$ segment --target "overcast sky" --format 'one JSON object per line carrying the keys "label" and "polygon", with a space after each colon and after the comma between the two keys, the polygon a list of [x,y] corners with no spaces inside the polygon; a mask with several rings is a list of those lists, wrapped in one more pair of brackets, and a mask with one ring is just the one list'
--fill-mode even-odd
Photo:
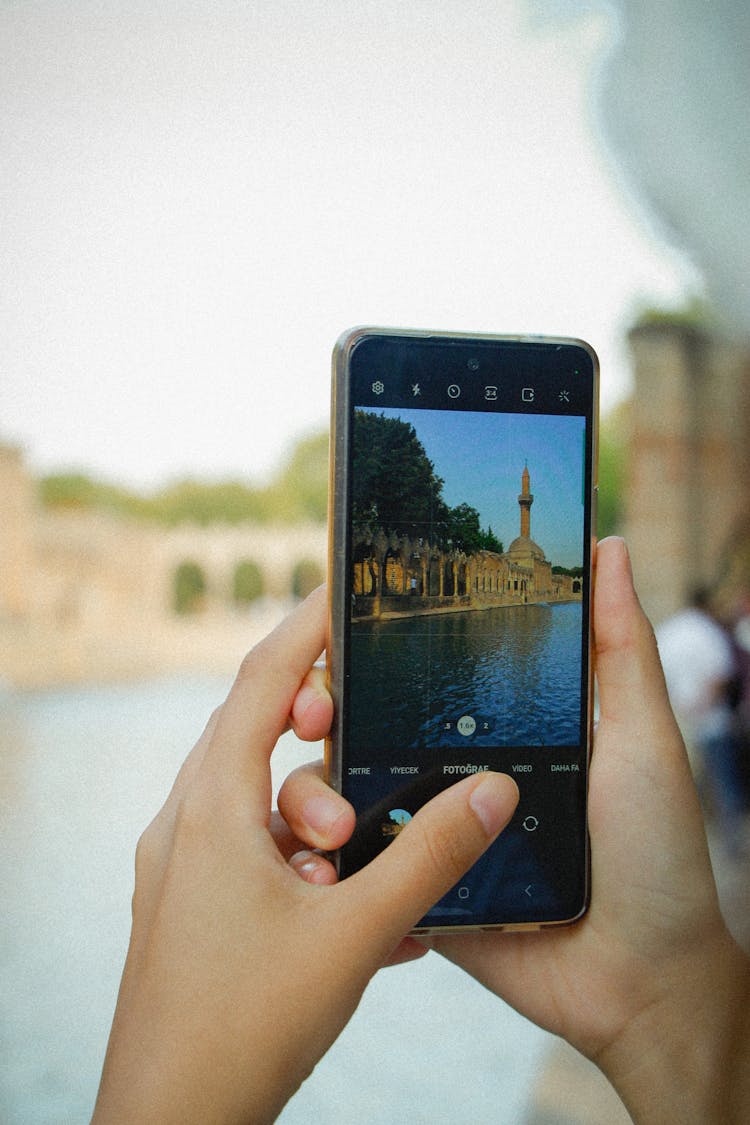
{"label": "overcast sky", "polygon": [[79,0],[0,4],[0,190],[2,274],[0,352],[0,440],[22,443],[34,468],[80,467],[127,483],[154,485],[182,474],[265,476],[298,436],[327,424],[330,350],[339,332],[361,322],[444,329],[561,334],[587,338],[600,354],[605,408],[626,393],[629,378],[622,334],[639,301],[675,303],[697,285],[687,263],[656,237],[626,193],[599,135],[591,94],[616,28],[605,7],[585,4],[586,14],[563,23],[530,21],[524,0],[360,0],[356,5],[339,0],[163,0],[159,3]]}

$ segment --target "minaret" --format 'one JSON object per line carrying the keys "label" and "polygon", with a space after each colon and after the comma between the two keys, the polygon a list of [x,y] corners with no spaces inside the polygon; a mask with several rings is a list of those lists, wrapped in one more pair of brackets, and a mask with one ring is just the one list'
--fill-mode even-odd
{"label": "minaret", "polygon": [[520,534],[522,538],[530,539],[530,509],[534,499],[533,495],[530,492],[530,478],[527,463],[525,465],[522,475],[522,489],[521,493],[518,497],[518,501],[520,509]]}

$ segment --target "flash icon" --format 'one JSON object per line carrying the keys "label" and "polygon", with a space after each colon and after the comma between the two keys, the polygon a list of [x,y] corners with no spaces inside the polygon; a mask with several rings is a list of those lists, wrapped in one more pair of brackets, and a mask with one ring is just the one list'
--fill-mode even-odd
{"label": "flash icon", "polygon": [[412,384],[412,396],[416,397],[421,395],[421,389],[419,383]]}

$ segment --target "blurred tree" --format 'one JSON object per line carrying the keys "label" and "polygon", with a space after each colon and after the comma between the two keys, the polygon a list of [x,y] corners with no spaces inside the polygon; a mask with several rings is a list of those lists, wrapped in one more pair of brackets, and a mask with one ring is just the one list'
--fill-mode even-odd
{"label": "blurred tree", "polygon": [[630,402],[624,401],[602,418],[600,429],[599,454],[599,482],[597,532],[599,539],[618,532],[624,515],[624,491],[626,480],[627,458],[630,423]]}
{"label": "blurred tree", "polygon": [[325,581],[325,575],[321,567],[316,561],[308,559],[302,559],[294,568],[292,576],[292,592],[295,597],[304,598]]}
{"label": "blurred tree", "polygon": [[705,299],[699,296],[693,296],[680,306],[669,308],[643,303],[637,307],[633,322],[633,327],[653,325],[671,325],[692,328],[698,331],[715,331],[721,323],[718,313]]}
{"label": "blurred tree", "polygon": [[174,525],[190,522],[205,526],[217,523],[237,524],[245,521],[258,522],[263,521],[264,509],[262,498],[256,490],[239,481],[208,483],[192,480],[185,480],[171,485],[152,497],[149,514],[160,523]]}
{"label": "blurred tree", "polygon": [[238,524],[243,522],[272,523],[324,522],[326,518],[328,477],[328,436],[325,432],[303,439],[295,445],[290,457],[268,486],[260,488],[239,480],[204,482],[189,479],[175,482],[151,494],[143,494],[103,482],[83,473],[62,473],[45,476],[39,483],[40,500],[46,507],[88,510],[107,510],[119,515],[148,520],[170,526],[186,523],[196,523],[203,526],[219,523]]}
{"label": "blurred tree", "polygon": [[42,503],[45,507],[87,510],[94,509],[110,511],[116,514],[125,513],[138,516],[148,515],[149,501],[116,485],[101,481],[81,472],[66,472],[43,477],[39,483],[39,495]]}
{"label": "blurred tree", "polygon": [[290,456],[275,479],[264,492],[263,499],[270,519],[287,523],[310,522],[325,522],[327,515],[328,489],[328,433],[324,432],[300,440],[293,449]]}
{"label": "blurred tree", "polygon": [[249,559],[244,559],[239,562],[235,568],[233,580],[233,599],[236,604],[241,606],[248,605],[263,595],[264,585],[262,571],[257,563]]}
{"label": "blurred tree", "polygon": [[188,614],[197,612],[203,608],[205,602],[206,586],[206,581],[201,567],[195,561],[185,561],[178,566],[174,576],[173,603],[175,611],[179,614]]}

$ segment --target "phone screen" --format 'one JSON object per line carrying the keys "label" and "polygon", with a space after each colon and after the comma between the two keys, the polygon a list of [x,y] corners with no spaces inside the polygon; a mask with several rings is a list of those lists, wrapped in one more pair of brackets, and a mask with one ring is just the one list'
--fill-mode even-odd
{"label": "phone screen", "polygon": [[422,920],[420,928],[540,924],[573,920],[585,910],[588,893],[586,795],[591,713],[589,618],[597,363],[591,348],[579,342],[387,334],[358,332],[339,350],[335,372],[333,599],[340,607],[333,638],[337,715],[332,752],[334,782],[357,810],[357,829],[338,859],[342,878],[363,866],[392,840],[428,798],[465,775],[490,769],[510,773],[519,785],[521,799],[511,824],[466,876]]}

